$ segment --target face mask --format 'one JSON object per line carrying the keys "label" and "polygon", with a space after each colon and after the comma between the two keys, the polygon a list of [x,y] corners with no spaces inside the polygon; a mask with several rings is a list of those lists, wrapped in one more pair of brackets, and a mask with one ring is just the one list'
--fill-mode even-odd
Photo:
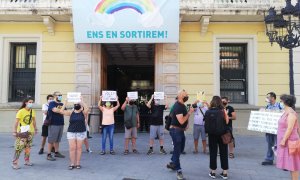
{"label": "face mask", "polygon": [[62,100],[62,96],[58,96],[57,98],[57,102],[58,100],[59,102]]}
{"label": "face mask", "polygon": [[48,104],[49,104],[54,100],[48,100]]}
{"label": "face mask", "polygon": [[197,105],[197,107],[202,107],[203,106],[201,102],[198,102]]}
{"label": "face mask", "polygon": [[184,102],[187,102],[189,98],[189,96],[185,96],[183,99]]}
{"label": "face mask", "polygon": [[80,110],[81,109],[81,105],[79,104],[74,104],[74,109],[76,110]]}
{"label": "face mask", "polygon": [[133,105],[134,103],[134,101],[130,101],[129,104],[129,105]]}
{"label": "face mask", "polygon": [[266,97],[265,102],[270,103],[270,101],[268,97],[267,99]]}
{"label": "face mask", "polygon": [[159,105],[159,101],[157,100],[155,100],[154,103],[155,105]]}
{"label": "face mask", "polygon": [[223,102],[223,105],[226,106],[227,106],[228,103]]}
{"label": "face mask", "polygon": [[108,107],[112,106],[111,105],[111,103],[110,102],[106,102],[105,106]]}
{"label": "face mask", "polygon": [[27,103],[26,107],[30,109],[31,109],[33,104],[31,103]]}
{"label": "face mask", "polygon": [[282,102],[280,102],[280,106],[283,110],[285,108],[285,104]]}

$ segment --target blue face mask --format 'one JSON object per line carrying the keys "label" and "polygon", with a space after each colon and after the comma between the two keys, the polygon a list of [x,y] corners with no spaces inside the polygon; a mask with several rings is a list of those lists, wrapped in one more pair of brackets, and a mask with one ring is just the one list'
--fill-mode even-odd
{"label": "blue face mask", "polygon": [[32,108],[33,104],[31,103],[27,103],[26,107],[30,109]]}
{"label": "blue face mask", "polygon": [[197,107],[202,107],[203,106],[202,102],[198,102],[197,105]]}
{"label": "blue face mask", "polygon": [[62,101],[62,96],[58,96],[57,99],[57,101]]}
{"label": "blue face mask", "polygon": [[283,110],[285,108],[285,104],[282,102],[280,102],[280,106]]}

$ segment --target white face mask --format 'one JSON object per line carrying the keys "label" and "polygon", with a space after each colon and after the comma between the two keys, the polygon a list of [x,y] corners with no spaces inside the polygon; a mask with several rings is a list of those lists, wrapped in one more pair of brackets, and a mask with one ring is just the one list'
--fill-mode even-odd
{"label": "white face mask", "polygon": [[48,100],[48,104],[50,104],[50,102],[54,101],[52,100]]}
{"label": "white face mask", "polygon": [[270,99],[268,97],[267,99],[266,97],[265,102],[270,103]]}
{"label": "white face mask", "polygon": [[283,110],[285,108],[285,104],[282,102],[280,102],[280,106]]}

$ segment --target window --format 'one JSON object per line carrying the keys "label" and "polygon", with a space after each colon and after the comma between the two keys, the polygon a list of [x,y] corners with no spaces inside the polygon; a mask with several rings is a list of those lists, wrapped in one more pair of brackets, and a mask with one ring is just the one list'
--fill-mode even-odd
{"label": "window", "polygon": [[248,83],[247,72],[247,44],[233,44],[221,43],[220,46],[220,59],[219,57],[220,63],[220,90],[221,96],[225,96],[229,98],[232,103],[248,103],[248,92],[247,87]]}
{"label": "window", "polygon": [[35,87],[36,65],[36,57],[37,43],[11,43],[10,60],[10,70],[9,83],[8,102],[16,102],[21,101],[25,98],[30,96],[34,98],[35,92]]}

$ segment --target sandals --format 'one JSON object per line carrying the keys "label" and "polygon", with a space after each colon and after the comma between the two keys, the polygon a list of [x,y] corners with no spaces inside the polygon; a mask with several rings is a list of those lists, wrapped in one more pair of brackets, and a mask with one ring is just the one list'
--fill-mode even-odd
{"label": "sandals", "polygon": [[72,170],[76,167],[74,165],[70,165],[68,168],[70,170]]}
{"label": "sandals", "polygon": [[133,153],[138,154],[140,153],[135,149],[133,149]]}
{"label": "sandals", "polygon": [[193,153],[194,154],[198,154],[198,151],[194,150]]}
{"label": "sandals", "polygon": [[229,153],[229,158],[233,159],[235,157],[234,154],[235,153]]}
{"label": "sandals", "polygon": [[126,155],[130,154],[129,153],[129,150],[125,150],[123,154]]}
{"label": "sandals", "polygon": [[24,165],[27,166],[33,166],[33,163],[27,162],[25,162]]}
{"label": "sandals", "polygon": [[81,169],[81,165],[76,165],[76,169]]}
{"label": "sandals", "polygon": [[11,164],[13,165],[11,165],[14,170],[17,170],[21,168],[17,165],[19,164],[13,163]]}

